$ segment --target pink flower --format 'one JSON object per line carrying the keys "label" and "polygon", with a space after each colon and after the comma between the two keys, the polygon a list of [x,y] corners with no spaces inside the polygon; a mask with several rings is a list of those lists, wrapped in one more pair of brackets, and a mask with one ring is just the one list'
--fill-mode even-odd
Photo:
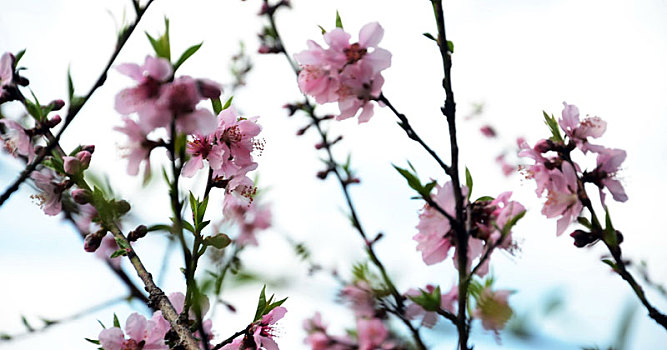
{"label": "pink flower", "polygon": [[256,246],[258,243],[254,233],[259,230],[264,230],[270,227],[271,223],[271,212],[269,208],[260,206],[254,201],[249,202],[242,197],[231,195],[226,195],[223,200],[223,213],[225,213],[225,219],[233,223],[239,227],[240,233],[235,242],[240,245],[252,245]]}
{"label": "pink flower", "polygon": [[619,202],[625,202],[628,198],[620,181],[614,178],[619,170],[621,165],[625,159],[627,155],[625,151],[620,149],[610,149],[602,147],[597,147],[594,151],[598,153],[597,160],[597,168],[592,172],[596,178],[596,183],[600,190],[600,195],[603,206],[606,198],[602,190],[606,187],[612,195],[613,199]]}
{"label": "pink flower", "polygon": [[[439,318],[438,314],[434,311],[426,311],[419,305],[411,301],[406,308],[405,312],[407,317],[411,319],[415,319],[421,316],[422,318],[422,325],[428,328],[432,328],[437,322]],[[458,286],[454,285],[449,292],[441,295],[441,299],[440,308],[451,313],[456,313],[456,309],[458,294]],[[415,297],[423,295],[421,291],[414,289],[409,289],[406,295]],[[429,293],[432,293],[436,288],[432,285],[427,285],[424,290]]]}
{"label": "pink flower", "polygon": [[370,319],[364,319],[362,318],[357,320],[357,331],[359,350],[370,350],[381,349],[385,348],[382,344],[387,340],[389,333],[381,320],[376,318]]}
{"label": "pink flower", "polygon": [[481,320],[483,328],[487,330],[492,330],[496,332],[504,328],[505,325],[512,315],[514,313],[508,303],[508,297],[512,292],[508,290],[503,290],[493,291],[487,287],[480,294],[477,299],[475,311],[473,310],[472,316]]}
{"label": "pink flower", "polygon": [[171,78],[173,72],[170,62],[165,59],[147,56],[142,66],[132,63],[128,63],[122,64],[116,67],[119,72],[130,77],[139,83],[136,87],[124,89],[116,95],[115,106],[116,110],[120,113],[126,115],[133,113],[138,113],[140,117],[142,127],[148,132],[164,123],[162,120],[153,120],[154,116],[155,104],[160,94],[161,85]]}
{"label": "pink flower", "polygon": [[[416,249],[422,252],[422,259],[428,266],[443,261],[447,256],[449,251],[454,245],[454,235],[449,220],[443,215],[435,209],[426,204],[419,215],[419,222],[416,227],[419,231],[413,238],[418,244]],[[453,186],[450,181],[443,186],[435,185],[436,194],[432,196],[434,202],[442,209],[451,216],[455,218],[455,202],[453,190]],[[463,198],[467,195],[467,188],[463,186],[462,190]]]}
{"label": "pink flower", "polygon": [[123,157],[128,158],[128,166],[127,171],[129,175],[137,175],[139,171],[139,167],[141,162],[145,161],[145,167],[147,172],[150,168],[150,159],[149,157],[154,143],[147,139],[147,133],[142,129],[140,125],[130,118],[125,116],[123,120],[126,125],[122,126],[114,127],[114,129],[127,135],[128,141],[126,145],[121,147],[126,151]]}
{"label": "pink flower", "polygon": [[591,117],[587,116],[583,121],[580,121],[578,108],[574,105],[569,105],[565,102],[563,102],[564,106],[561,119],[559,119],[559,124],[566,134],[568,136],[574,141],[581,150],[585,153],[589,150],[589,145],[586,138],[590,137],[597,138],[603,135],[606,130],[607,123],[598,117],[597,116]]}
{"label": "pink flower", "polygon": [[184,168],[184,176],[191,177],[204,166],[203,159],[207,160],[214,171],[213,176],[228,179],[237,176],[244,176],[247,172],[255,169],[258,165],[253,160],[252,154],[253,150],[263,150],[262,142],[256,139],[262,128],[256,123],[257,117],[247,119],[239,116],[234,108],[230,107],[224,110],[218,115],[218,127],[209,134],[195,134],[194,139],[188,142],[187,151],[191,156]]}
{"label": "pink flower", "polygon": [[43,168],[39,171],[33,171],[31,176],[36,186],[42,191],[38,194],[30,196],[37,202],[47,215],[54,216],[60,213],[62,207],[61,202],[61,198],[64,187],[63,185],[52,170],[48,168]]}
{"label": "pink flower", "polygon": [[573,167],[567,162],[563,162],[561,167],[562,172],[555,169],[549,172],[550,180],[546,186],[548,192],[547,199],[542,210],[542,214],[549,218],[561,216],[557,223],[557,235],[561,235],[570,224],[573,221],[577,218],[583,207],[578,197],[578,180],[577,175]]}
{"label": "pink flower", "polygon": [[[275,323],[283,317],[287,311],[285,307],[276,307],[267,314],[263,316],[261,320],[252,325],[249,332],[252,336],[252,339],[248,338],[248,335],[236,339],[230,344],[223,346],[220,350],[244,350],[249,349],[280,350],[274,339],[275,335],[274,333]],[[250,346],[254,344],[254,348]]]}
{"label": "pink flower", "polygon": [[[169,294],[168,298],[176,312],[180,314],[183,310],[185,303],[185,294],[178,292]],[[153,318],[163,327],[170,330],[170,324],[162,315],[162,311],[156,311]],[[209,341],[214,338],[211,331],[212,327],[212,320],[208,319],[209,320],[203,320],[202,326]],[[208,298],[203,297],[199,304],[202,318],[208,312],[209,306]],[[196,316],[194,311],[191,307],[188,315],[190,320],[196,320]],[[194,335],[199,339],[201,336],[198,330]],[[204,348],[203,344],[199,344],[201,348]]]}
{"label": "pink flower", "polygon": [[110,258],[111,254],[119,249],[118,245],[112,235],[106,234],[102,240],[99,248],[95,251],[95,255],[99,258],[104,260],[108,260],[111,264],[117,268],[121,266],[121,257]]}
{"label": "pink flower", "polygon": [[369,284],[366,281],[360,280],[353,283],[355,284],[348,285],[342,289],[341,294],[349,303],[354,312],[356,317],[363,317],[372,318],[375,314],[375,299],[374,294]]}
{"label": "pink flower", "polygon": [[99,335],[99,339],[102,346],[105,350],[168,350],[169,348],[164,341],[164,337],[170,327],[164,327],[163,323],[157,320],[157,311],[153,316],[151,320],[146,320],[146,318],[136,313],[131,314],[126,321],[125,330],[130,339],[126,339],[122,329],[116,327],[104,329]]}
{"label": "pink flower", "polygon": [[379,98],[384,80],[381,75],[381,71],[391,66],[391,55],[387,50],[377,47],[384,34],[382,27],[377,23],[369,23],[361,29],[358,42],[349,44],[350,36],[339,27],[324,34],[324,40],[330,47],[326,49],[312,41],[308,41],[308,50],[295,54],[295,59],[299,62],[301,69],[298,79],[299,86],[303,93],[313,96],[318,103],[338,102],[340,113],[337,119],[345,119],[355,116],[361,108],[359,123],[367,122],[373,116],[373,106],[370,102]]}
{"label": "pink flower", "polygon": [[196,105],[205,98],[200,91],[201,84],[196,80],[188,76],[183,76],[176,79],[172,82],[164,85],[155,106],[150,115],[153,120],[154,126],[158,126],[167,127],[171,121],[175,116],[177,130],[189,134],[195,133],[208,134],[214,131],[216,126],[216,120],[214,114],[207,109],[197,108]]}
{"label": "pink flower", "polygon": [[35,155],[34,146],[33,146],[30,138],[23,127],[18,123],[12,120],[6,119],[1,119],[0,123],[4,124],[6,131],[5,135],[3,135],[2,140],[4,143],[4,149],[10,154],[15,157],[19,155],[28,157],[28,161],[31,163]]}

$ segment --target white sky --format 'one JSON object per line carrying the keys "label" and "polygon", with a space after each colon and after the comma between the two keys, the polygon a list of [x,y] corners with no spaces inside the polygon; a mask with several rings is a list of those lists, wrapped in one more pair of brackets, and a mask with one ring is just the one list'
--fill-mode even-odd
{"label": "white sky", "polygon": [[[555,222],[542,218],[533,185],[515,177],[504,179],[492,159],[517,136],[525,136],[532,142],[547,135],[540,111],[560,114],[562,101],[577,104],[583,114],[595,114],[609,122],[602,144],[628,150],[622,177],[630,199],[626,204],[611,206],[616,226],[625,234],[624,252],[628,258],[648,261],[653,279],[667,282],[664,229],[653,222],[662,215],[660,201],[667,193],[663,180],[667,147],[662,135],[667,131],[667,2],[663,0],[641,1],[472,1],[447,2],[446,13],[448,38],[455,43],[453,82],[460,116],[470,113],[472,103],[484,102],[486,108],[480,120],[459,123],[462,159],[475,177],[474,195],[494,195],[510,189],[530,210],[514,233],[524,244],[517,256],[499,256],[492,264],[499,286],[518,290],[510,300],[522,312],[531,312],[538,320],[536,307],[553,289],[563,293],[569,306],[558,316],[539,324],[539,332],[549,339],[560,339],[575,346],[546,341],[557,349],[596,344],[604,348],[613,338],[615,326],[625,304],[634,300],[627,285],[598,262],[603,249],[575,249],[569,236],[555,237]],[[316,182],[314,175],[322,166],[313,147],[315,136],[292,137],[305,122],[304,118],[287,119],[280,105],[300,98],[292,73],[282,56],[258,56],[247,87],[234,98],[240,110],[259,117],[267,144],[259,163],[262,184],[270,188],[266,197],[272,201],[276,228],[260,239],[266,248],[246,252],[250,265],[278,273],[287,270],[296,278],[306,269],[292,258],[280,233],[308,242],[317,260],[346,274],[352,262],[363,258],[362,244],[343,216],[344,204],[335,181]],[[85,254],[72,230],[41,214],[28,198],[31,192],[27,187],[0,210],[0,276],[5,286],[0,294],[0,331],[20,332],[20,315],[56,318],[123,293],[123,289],[98,261]],[[436,31],[428,1],[294,1],[294,10],[280,12],[277,23],[292,54],[303,49],[308,38],[321,41],[317,25],[332,28],[336,9],[354,39],[363,24],[378,20],[386,30],[381,46],[393,52],[392,67],[386,70],[384,92],[399,110],[406,113],[419,133],[443,156],[448,153],[446,125],[438,109],[443,100],[441,63],[434,44],[420,34]],[[333,125],[334,133],[346,135],[336,154],[340,160],[353,149],[353,162],[363,182],[351,191],[368,232],[384,232],[387,239],[376,248],[402,289],[430,282],[448,286],[455,281],[450,261],[428,268],[422,264],[412,239],[420,203],[407,200],[412,195],[390,164],[403,165],[408,158],[424,178],[444,178],[430,158],[416,145],[406,139],[389,110],[378,109],[370,123],[359,126],[352,120]],[[81,94],[92,84],[112,49],[115,24],[131,6],[129,1],[24,1],[4,4],[0,17],[0,52],[28,49],[22,63],[41,102],[66,96],[66,69],[70,65],[77,90]],[[264,23],[255,16],[261,1],[193,1],[157,0],[117,61],[141,63],[151,49],[142,32],[160,33],[164,14],[171,19],[173,56],[202,39],[205,46],[179,71],[228,83],[227,61],[243,39],[251,53],[257,48],[256,34]],[[112,182],[147,222],[165,221],[168,208],[162,185],[140,191],[140,180],[127,177],[116,147],[124,139],[110,129],[121,122],[113,107],[113,95],[132,82],[112,71],[105,86],[97,92],[68,131],[63,143],[67,148],[80,143],[96,143],[92,168],[109,173]],[[279,296],[290,296],[280,341],[284,349],[302,348],[300,322],[319,308],[335,330],[343,328],[351,317],[314,295],[333,301],[335,284],[325,278],[299,278],[290,289],[277,290]],[[49,343],[72,349],[92,349],[82,338],[98,335],[97,317],[110,324],[112,308],[86,319],[21,341],[0,344],[0,348],[33,349]],[[254,310],[257,285],[229,295],[240,309],[238,317],[219,312],[215,327],[223,337],[240,328]],[[667,334],[639,309],[631,349],[654,349],[667,342]],[[163,242],[157,237],[137,246],[152,270],[158,269]],[[21,167],[3,154],[0,183],[9,183]],[[477,130],[483,121],[491,123],[503,137],[501,142],[482,139]],[[493,348],[492,335],[480,332],[472,337],[480,348]],[[168,292],[183,288],[177,276],[166,282]],[[665,311],[667,303],[649,289],[649,298]],[[112,309],[124,317],[132,311],[125,305]],[[165,156],[154,154],[155,165]],[[506,348],[520,348],[507,340]],[[436,348],[451,349],[450,343]]]}

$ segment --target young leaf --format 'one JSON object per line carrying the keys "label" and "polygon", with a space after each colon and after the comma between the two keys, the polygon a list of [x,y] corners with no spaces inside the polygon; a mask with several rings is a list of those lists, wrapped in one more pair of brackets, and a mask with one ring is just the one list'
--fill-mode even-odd
{"label": "young leaf", "polygon": [[19,62],[24,55],[26,51],[26,49],[23,49],[15,54],[14,68],[15,67],[17,67]]}
{"label": "young leaf", "polygon": [[183,52],[179,59],[174,63],[173,70],[174,72],[189,58],[195,53],[198,51],[201,46],[202,46],[203,42],[200,43],[192,46]]}
{"label": "young leaf", "polygon": [[35,330],[30,324],[26,318],[26,317],[22,315],[21,318],[23,324],[26,328],[28,332],[34,332]]}
{"label": "young leaf", "polygon": [[468,168],[466,166],[465,171],[466,181],[466,185],[468,188],[468,193],[467,198],[469,201],[472,192],[473,186],[473,180],[470,172]]}
{"label": "young leaf", "polygon": [[451,41],[447,40],[447,46],[448,50],[450,53],[454,53],[454,43]]}
{"label": "young leaf", "polygon": [[321,33],[322,35],[326,34],[326,31],[322,26],[318,25],[319,29],[320,27]]}
{"label": "young leaf", "polygon": [[115,251],[110,255],[111,260],[112,259],[120,256],[124,256],[127,255],[127,251],[124,249],[119,249]]}
{"label": "young leaf", "polygon": [[115,238],[115,240],[118,246],[123,249],[129,249],[130,247],[130,245],[124,240],[119,238]]}
{"label": "young leaf", "polygon": [[423,188],[421,184],[419,179],[413,174],[407,170],[396,166],[397,165],[392,165],[407,181],[409,186],[416,191],[421,194],[423,192]]}
{"label": "young leaf", "polygon": [[558,142],[563,142],[562,135],[561,137],[559,126],[554,116],[550,116],[544,111],[543,110],[543,115],[545,119],[545,123],[549,128],[552,134],[551,140]]}
{"label": "young leaf", "polygon": [[99,345],[101,344],[99,340],[90,339],[88,338],[83,338],[87,341],[94,344]]}
{"label": "young leaf", "polygon": [[70,104],[74,97],[74,87],[71,75],[71,71],[69,66],[68,68],[67,73],[67,81],[68,95],[68,99],[70,103]]}
{"label": "young leaf", "polygon": [[430,39],[436,42],[437,42],[437,39],[431,34],[427,32],[422,34],[425,36],[425,37]]}
{"label": "young leaf", "polygon": [[214,112],[216,115],[220,113],[223,110],[221,102],[219,98],[211,98],[210,101],[211,99],[212,108]]}
{"label": "young leaf", "polygon": [[224,110],[230,107],[232,103],[234,97],[232,95],[226,102],[222,108],[222,110]]}
{"label": "young leaf", "polygon": [[336,28],[340,28],[343,29],[343,26],[342,21],[340,15],[338,11],[336,11]]}
{"label": "young leaf", "polygon": [[114,317],[113,321],[114,327],[116,327],[121,328],[120,323],[116,314],[114,312]]}
{"label": "young leaf", "polygon": [[252,322],[254,322],[258,320],[262,317],[264,309],[265,309],[267,305],[265,292],[266,286],[267,285],[264,285],[259,297],[256,312]]}

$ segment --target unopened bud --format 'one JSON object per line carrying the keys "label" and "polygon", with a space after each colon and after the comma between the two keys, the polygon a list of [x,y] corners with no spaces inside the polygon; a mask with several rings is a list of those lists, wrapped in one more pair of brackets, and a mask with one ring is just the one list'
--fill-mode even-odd
{"label": "unopened bud", "polygon": [[330,171],[329,169],[325,170],[324,170],[317,172],[316,176],[320,179],[325,180],[327,176]]}
{"label": "unopened bud", "polygon": [[81,161],[77,158],[72,156],[65,156],[64,158],[63,156],[64,164],[64,170],[66,174],[70,175],[74,175],[78,174],[83,170],[82,167]]}
{"label": "unopened bud", "polygon": [[50,119],[46,122],[46,126],[49,128],[52,128],[59,124],[62,120],[62,118],[58,115],[56,115]]}
{"label": "unopened bud", "polygon": [[129,233],[127,237],[129,241],[133,242],[136,241],[141,238],[145,237],[148,232],[147,226],[143,225],[139,225],[137,228]]}
{"label": "unopened bud", "polygon": [[222,92],[222,86],[216,82],[208,79],[198,79],[197,84],[201,95],[206,98],[219,98]]}
{"label": "unopened bud", "polygon": [[92,154],[95,150],[95,145],[84,145],[83,147],[82,145],[82,150],[86,151]]}
{"label": "unopened bud", "polygon": [[271,52],[271,49],[266,45],[264,44],[260,46],[258,50],[258,53],[263,54],[267,54]]}
{"label": "unopened bud", "polygon": [[548,140],[544,139],[542,139],[538,141],[534,147],[534,150],[539,152],[541,153],[545,153],[551,150],[552,147],[551,146]]}
{"label": "unopened bud", "polygon": [[574,240],[574,245],[579,248],[581,248],[598,240],[598,236],[597,238],[593,233],[581,230],[575,230],[575,231],[570,234],[570,235]]}
{"label": "unopened bud", "polygon": [[52,111],[57,111],[63,108],[65,104],[64,100],[58,99],[57,100],[51,101],[48,106]]}
{"label": "unopened bud", "polygon": [[124,214],[130,211],[131,207],[129,203],[128,202],[124,200],[122,200],[115,202],[116,208],[116,209],[120,214]]}
{"label": "unopened bud", "polygon": [[495,137],[496,135],[496,133],[494,129],[489,125],[485,125],[480,128],[480,132],[485,136],[491,138]]}
{"label": "unopened bud", "polygon": [[94,233],[90,233],[85,237],[84,242],[84,250],[87,252],[94,252],[100,247],[102,240],[107,232],[99,231]]}
{"label": "unopened bud", "polygon": [[320,149],[324,148],[326,145],[326,143],[322,142],[318,143],[315,146],[315,148],[319,150]]}
{"label": "unopened bud", "polygon": [[88,169],[91,159],[91,153],[87,151],[83,150],[85,151],[81,151],[76,154],[76,158],[80,161],[82,170]]}
{"label": "unopened bud", "polygon": [[71,191],[71,196],[72,198],[77,204],[84,205],[90,202],[92,198],[92,194],[87,190],[78,188]]}
{"label": "unopened bud", "polygon": [[296,135],[299,136],[303,135],[308,129],[311,125],[311,124],[308,125],[302,128],[297,131]]}

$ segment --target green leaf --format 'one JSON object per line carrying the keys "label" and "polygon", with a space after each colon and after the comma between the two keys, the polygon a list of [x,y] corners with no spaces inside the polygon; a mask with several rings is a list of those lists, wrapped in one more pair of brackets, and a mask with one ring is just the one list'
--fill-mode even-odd
{"label": "green leaf", "polygon": [[[265,315],[267,314],[277,307],[281,306],[287,299],[288,298],[284,298],[284,299],[277,301],[273,303],[269,303],[265,309],[263,314]],[[273,296],[272,297],[273,299]]]}
{"label": "green leaf", "polygon": [[320,27],[321,33],[322,35],[326,34],[326,31],[322,26],[318,25],[319,29]]}
{"label": "green leaf", "polygon": [[197,215],[198,204],[197,206],[197,201],[191,191],[189,191],[189,202],[191,209],[193,217],[194,218],[195,218],[199,215]]}
{"label": "green leaf", "polygon": [[336,28],[340,28],[343,29],[343,26],[342,21],[340,15],[338,11],[336,11]]}
{"label": "green leaf", "polygon": [[122,256],[126,256],[127,254],[127,250],[122,248],[113,252],[110,256],[111,259]]}
{"label": "green leaf", "polygon": [[454,43],[451,41],[447,40],[447,48],[450,53],[454,53]]}
{"label": "green leaf", "polygon": [[437,42],[437,40],[432,34],[425,32],[427,33],[423,33],[423,34],[425,37],[430,39],[436,42]]}
{"label": "green leaf", "polygon": [[130,247],[130,245],[124,240],[120,238],[115,238],[116,243],[120,248],[125,249],[129,249]]}
{"label": "green leaf", "polygon": [[525,216],[526,211],[524,210],[518,214],[513,217],[508,221],[506,223],[502,229],[502,236],[504,237],[508,234],[511,229],[519,220]]}
{"label": "green leaf", "polygon": [[35,120],[40,121],[41,121],[41,108],[40,108],[31,101],[28,99],[24,100],[27,111]]}
{"label": "green leaf", "polygon": [[221,102],[219,98],[212,98],[210,99],[212,106],[212,108],[215,114],[217,115],[223,110]]}
{"label": "green leaf", "polygon": [[101,326],[103,329],[106,329],[106,326],[98,319],[97,321]]}
{"label": "green leaf", "polygon": [[613,226],[608,208],[606,206],[605,208],[605,226],[603,233],[603,238],[605,242],[611,246],[617,246],[618,244],[616,231]]}
{"label": "green leaf", "polygon": [[475,202],[488,201],[492,201],[496,198],[489,196],[482,196],[475,200]]}
{"label": "green leaf", "polygon": [[218,249],[223,249],[228,246],[231,242],[231,240],[226,234],[220,233],[218,235],[206,237],[203,242],[204,244],[208,246],[212,246]]}
{"label": "green leaf", "polygon": [[165,31],[163,35],[156,39],[146,32],[146,35],[152,46],[157,56],[171,61],[171,56],[169,34],[169,20],[165,16]]}
{"label": "green leaf", "polygon": [[114,317],[113,321],[114,327],[116,327],[121,328],[120,323],[116,314],[114,312]]}
{"label": "green leaf", "polygon": [[234,97],[232,95],[226,102],[222,108],[222,110],[224,110],[230,107],[232,103]]}
{"label": "green leaf", "polygon": [[101,344],[99,340],[90,339],[88,338],[83,338],[87,341],[94,344],[99,345]]}
{"label": "green leaf", "polygon": [[592,229],[592,225],[588,219],[584,217],[578,217],[577,220],[579,223],[589,229],[589,230]]}
{"label": "green leaf", "polygon": [[440,310],[441,300],[441,291],[439,285],[430,293],[426,291],[420,289],[421,295],[415,296],[408,296],[408,298],[417,304],[421,306],[424,310],[433,312]]}
{"label": "green leaf", "polygon": [[67,81],[68,95],[68,99],[70,103],[70,104],[74,97],[74,85],[72,80],[70,67],[68,67],[67,74]]}
{"label": "green leaf", "polygon": [[466,181],[466,185],[468,188],[468,193],[467,198],[469,201],[472,192],[473,186],[473,180],[470,172],[468,168],[466,166],[465,171]]}
{"label": "green leaf", "polygon": [[549,128],[552,134],[551,140],[557,142],[563,142],[563,139],[560,133],[560,129],[558,124],[554,116],[550,116],[544,111],[543,110],[543,115],[545,119],[545,123]]}
{"label": "green leaf", "polygon": [[266,285],[264,285],[259,297],[256,312],[252,322],[254,322],[258,320],[263,316],[263,312],[267,305],[266,299],[265,288],[266,290]]}
{"label": "green leaf", "polygon": [[407,181],[409,186],[416,191],[421,194],[423,190],[423,188],[419,179],[413,174],[407,170],[392,164],[392,165]]}
{"label": "green leaf", "polygon": [[197,205],[198,207],[197,211],[198,215],[197,219],[198,223],[202,223],[207,207],[209,199],[209,197],[205,197],[203,201],[198,203]]}
{"label": "green leaf", "polygon": [[26,318],[26,317],[22,315],[21,318],[21,320],[23,324],[26,328],[28,332],[34,332],[35,330],[30,324]]}
{"label": "green leaf", "polygon": [[430,194],[435,186],[437,185],[437,182],[434,180],[430,182],[423,187],[423,190],[425,194],[430,195]]}
{"label": "green leaf", "polygon": [[17,67],[19,62],[24,55],[26,51],[26,49],[22,49],[24,50],[21,50],[15,54],[14,68]]}
{"label": "green leaf", "polygon": [[203,44],[203,42],[200,43],[192,46],[185,50],[180,57],[176,62],[173,67],[173,70],[175,73],[177,69],[189,58],[200,49],[200,48]]}
{"label": "green leaf", "polygon": [[606,264],[610,266],[612,269],[616,270],[617,266],[616,265],[612,260],[608,259],[602,259],[601,261]]}

